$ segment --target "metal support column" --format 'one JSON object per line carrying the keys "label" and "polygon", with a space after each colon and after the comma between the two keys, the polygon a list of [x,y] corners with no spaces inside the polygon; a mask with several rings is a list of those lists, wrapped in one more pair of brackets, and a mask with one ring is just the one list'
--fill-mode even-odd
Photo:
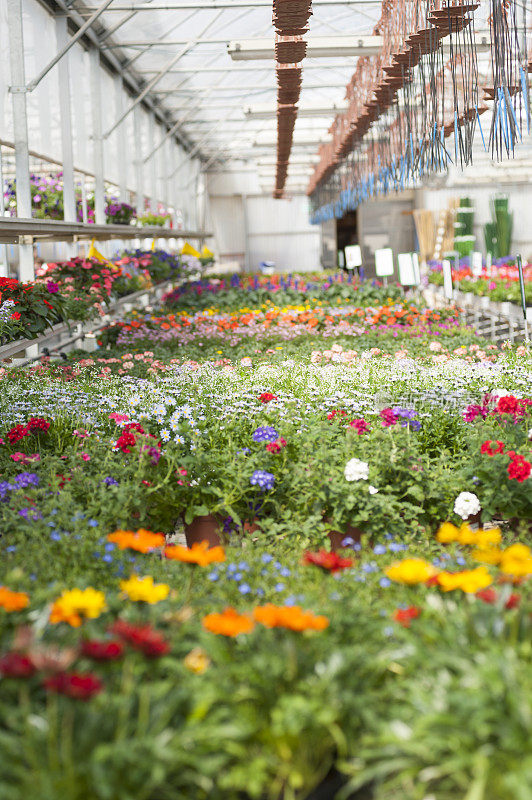
{"label": "metal support column", "polygon": [[105,224],[106,220],[105,212],[104,163],[104,153],[102,133],[102,120],[100,60],[100,54],[96,48],[90,51],[91,67],[91,73],[90,77],[91,87],[92,125],[94,174],[95,180],[95,224]]}
{"label": "metal support column", "polygon": [[[0,244],[0,277],[9,277],[9,270],[7,252],[7,244]],[[2,162],[2,149],[0,144],[0,216],[5,216],[4,184]]]}
{"label": "metal support column", "polygon": [[[14,141],[15,147],[17,216],[28,219],[32,217],[29,159],[27,113],[24,59],[24,48],[21,0],[7,0],[9,45],[10,51],[11,84],[10,91],[12,95]],[[23,281],[30,281],[34,279],[33,244],[28,242],[19,245],[19,278]]]}
{"label": "metal support column", "polygon": [[134,121],[134,138],[135,158],[134,162],[135,170],[136,210],[138,216],[142,215],[144,211],[143,178],[142,148],[141,133],[141,108],[137,105],[134,109],[133,123]]}
{"label": "metal support column", "polygon": [[[149,171],[150,175],[150,207],[153,214],[157,213],[158,200],[157,193],[157,165],[155,160],[152,160]],[[149,141],[155,141],[158,134],[158,127],[155,115],[156,114],[150,113],[149,118]]]}
{"label": "metal support column", "polygon": [[[62,156],[64,221],[69,222],[76,222],[76,207],[74,181],[74,168],[70,84],[69,57],[66,53],[58,65],[59,93],[59,103],[61,134]],[[67,46],[69,38],[66,15],[59,15],[55,17],[57,45],[61,49]]]}
{"label": "metal support column", "polygon": [[[122,202],[129,202],[129,197],[127,187],[127,154],[128,150],[127,131],[126,126],[121,126],[116,130],[118,154],[118,171],[120,198]],[[115,83],[116,111],[119,116],[122,112],[124,107],[125,91],[123,80],[121,76],[116,76]]]}

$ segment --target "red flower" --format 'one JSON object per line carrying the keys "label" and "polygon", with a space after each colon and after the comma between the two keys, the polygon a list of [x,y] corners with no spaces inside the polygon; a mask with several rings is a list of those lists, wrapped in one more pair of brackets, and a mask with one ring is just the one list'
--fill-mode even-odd
{"label": "red flower", "polygon": [[531,463],[524,459],[522,456],[516,455],[511,461],[507,468],[509,479],[515,479],[522,484],[530,475],[532,471],[532,467]]}
{"label": "red flower", "polygon": [[21,315],[21,313],[19,312],[15,312],[10,315],[10,318],[17,321],[20,319]]}
{"label": "red flower", "polygon": [[357,419],[353,419],[349,424],[349,426],[356,429],[358,435],[362,435],[367,432],[370,428],[369,424],[362,418]]}
{"label": "red flower", "polygon": [[303,558],[303,563],[308,565],[312,564],[332,573],[335,573],[352,566],[353,560],[349,558],[343,558],[336,553],[327,551],[323,549],[314,553],[309,551],[305,552]]}
{"label": "red flower", "polygon": [[330,420],[334,419],[337,416],[346,416],[346,412],[347,411],[339,409],[341,410],[332,410],[334,411],[328,413],[327,415],[327,419]]}
{"label": "red flower", "polygon": [[518,401],[515,396],[511,395],[499,398],[497,405],[497,410],[501,413],[517,413],[519,410],[519,405]]}
{"label": "red flower", "polygon": [[27,427],[21,424],[17,424],[7,433],[7,437],[10,443],[13,444],[17,442],[29,434],[29,431]]}
{"label": "red flower", "polygon": [[397,424],[399,417],[395,414],[391,408],[385,408],[380,412],[380,416],[382,420],[383,427],[389,427]]}
{"label": "red flower", "polygon": [[411,606],[405,609],[396,609],[392,616],[394,620],[406,628],[410,627],[411,620],[417,618],[421,614],[421,609],[414,606]]}
{"label": "red flower", "polygon": [[484,602],[488,604],[494,604],[497,599],[497,595],[496,591],[490,588],[485,588],[487,589],[480,590],[476,592],[476,596]]}
{"label": "red flower", "polygon": [[273,400],[277,400],[279,398],[273,394],[269,392],[263,392],[259,397],[260,402],[264,404],[268,403]]}
{"label": "red flower", "polygon": [[36,430],[41,430],[47,432],[51,424],[43,418],[39,418],[31,417],[29,421],[27,426],[29,431]]}
{"label": "red flower", "polygon": [[30,657],[16,652],[9,652],[0,659],[0,672],[4,677],[19,678],[29,678],[35,673],[36,669]]}
{"label": "red flower", "polygon": [[81,650],[82,654],[87,657],[99,661],[109,661],[116,660],[122,657],[124,650],[124,645],[118,641],[109,641],[87,640],[82,643]]}
{"label": "red flower", "polygon": [[491,457],[498,453],[504,453],[505,446],[503,442],[497,440],[492,446],[492,440],[486,440],[481,446],[481,453],[486,454]]}
{"label": "red flower", "polygon": [[266,444],[266,450],[273,453],[279,453],[287,444],[285,439],[281,437],[277,441]]}
{"label": "red flower", "polygon": [[94,675],[90,673],[71,673],[63,672],[49,677],[43,682],[46,690],[84,701],[88,700],[98,693],[103,689],[103,683]]}
{"label": "red flower", "polygon": [[518,607],[521,597],[518,593],[512,593],[505,604],[505,608],[508,610]]}
{"label": "red flower", "polygon": [[120,637],[132,647],[142,652],[146,657],[155,658],[162,656],[169,652],[170,648],[169,644],[160,633],[149,626],[136,626],[128,623],[122,620],[117,620],[111,628],[111,632]]}

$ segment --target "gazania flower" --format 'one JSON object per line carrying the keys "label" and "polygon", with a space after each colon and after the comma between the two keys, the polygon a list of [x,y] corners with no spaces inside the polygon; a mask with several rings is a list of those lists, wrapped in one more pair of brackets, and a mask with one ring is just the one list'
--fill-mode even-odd
{"label": "gazania flower", "polygon": [[106,609],[105,594],[90,587],[84,590],[76,589],[65,591],[53,604],[50,616],[50,623],[66,622],[73,627],[80,627],[83,618],[97,618]]}
{"label": "gazania flower", "polygon": [[187,669],[195,674],[201,674],[206,671],[210,664],[210,660],[206,652],[202,648],[198,647],[190,651],[184,659],[183,661],[184,665]]}
{"label": "gazania flower", "polygon": [[19,611],[25,608],[29,605],[29,595],[23,592],[15,592],[4,586],[0,586],[0,607],[4,608],[7,612],[12,612]]}
{"label": "gazania flower", "polygon": [[170,546],[165,548],[165,554],[166,558],[183,562],[188,563],[196,564],[200,566],[206,566],[212,563],[225,561],[225,551],[221,546],[217,546],[210,548],[207,540],[200,543],[195,543],[189,548],[179,545]]}
{"label": "gazania flower", "polygon": [[5,654],[0,660],[0,674],[7,678],[29,678],[35,673],[36,669],[32,660],[29,656],[13,651]]}
{"label": "gazania flower", "polygon": [[305,552],[303,558],[303,563],[308,565],[312,564],[322,568],[325,571],[330,571],[331,573],[335,573],[352,566],[353,560],[349,558],[343,558],[336,553],[327,551],[324,549],[316,552]]}
{"label": "gazania flower", "polygon": [[131,600],[137,602],[146,602],[152,604],[162,601],[169,595],[170,587],[166,584],[154,584],[153,577],[149,576],[141,578],[133,575],[127,580],[120,581],[120,587]]}
{"label": "gazania flower", "polygon": [[148,625],[144,626],[138,626],[130,624],[123,620],[117,619],[109,631],[118,636],[132,647],[141,652],[148,658],[157,658],[167,654],[170,650],[170,645],[164,638],[162,634],[152,628]]}
{"label": "gazania flower", "polygon": [[433,565],[421,558],[406,558],[401,561],[392,563],[385,571],[386,576],[394,581],[408,585],[414,585],[427,582],[431,578],[437,574],[437,571]]}
{"label": "gazania flower", "polygon": [[248,633],[254,629],[254,621],[247,614],[239,614],[235,609],[228,607],[221,613],[212,613],[204,617],[202,623],[205,629],[213,633],[230,637],[235,637],[242,633]]}
{"label": "gazania flower", "polygon": [[86,657],[98,661],[113,661],[121,658],[124,651],[124,645],[119,641],[111,640],[107,641],[91,640],[85,640],[81,646],[81,653]]}
{"label": "gazania flower", "polygon": [[154,533],[144,529],[139,529],[136,533],[129,531],[118,530],[107,535],[107,540],[115,544],[121,549],[131,549],[145,554],[156,548],[164,546],[165,542],[165,538],[163,534],[159,533]]}
{"label": "gazania flower", "polygon": [[410,627],[411,621],[419,616],[421,612],[420,608],[414,606],[410,606],[409,608],[403,609],[398,608],[393,614],[393,619],[404,627]]}
{"label": "gazania flower", "polygon": [[79,699],[84,701],[88,700],[103,689],[103,684],[97,677],[90,673],[70,673],[64,672],[49,677],[44,681],[44,685],[47,690],[55,693],[62,694],[74,699]]}
{"label": "gazania flower", "polygon": [[532,556],[530,548],[523,544],[517,543],[507,548],[503,551],[501,561],[499,566],[501,571],[516,578],[521,578],[532,574]]}
{"label": "gazania flower", "polygon": [[327,617],[314,615],[312,612],[303,610],[298,606],[276,606],[272,604],[268,604],[255,608],[253,615],[255,620],[267,627],[283,627],[294,631],[301,632],[305,630],[314,630],[321,631],[328,627],[329,621]]}

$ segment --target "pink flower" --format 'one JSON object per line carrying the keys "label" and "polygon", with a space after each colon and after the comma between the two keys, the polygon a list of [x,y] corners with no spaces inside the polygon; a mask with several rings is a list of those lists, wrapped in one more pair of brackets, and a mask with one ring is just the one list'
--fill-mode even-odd
{"label": "pink flower", "polygon": [[73,432],[73,436],[75,436],[81,439],[87,438],[88,436],[89,435],[87,431],[75,429]]}
{"label": "pink flower", "polygon": [[91,460],[91,456],[87,453],[81,453],[81,458],[86,462]]}
{"label": "pink flower", "polygon": [[129,416],[124,414],[114,413],[112,413],[108,415],[110,420],[111,419],[113,420],[117,423],[123,422],[127,422],[129,420]]}

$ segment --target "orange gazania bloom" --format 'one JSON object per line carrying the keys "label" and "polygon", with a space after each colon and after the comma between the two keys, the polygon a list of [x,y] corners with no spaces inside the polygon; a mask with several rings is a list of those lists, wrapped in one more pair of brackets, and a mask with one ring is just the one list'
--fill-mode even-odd
{"label": "orange gazania bloom", "polygon": [[222,546],[217,546],[210,548],[207,541],[193,544],[191,548],[179,545],[171,546],[165,548],[165,554],[166,558],[183,562],[206,566],[212,563],[225,561],[225,552]]}
{"label": "orange gazania bloom", "polygon": [[121,549],[131,549],[143,553],[147,553],[154,548],[161,547],[165,544],[165,539],[164,535],[160,533],[156,533],[141,528],[137,532],[118,530],[107,535],[107,540],[115,544]]}
{"label": "orange gazania bloom", "polygon": [[23,592],[15,592],[4,586],[0,586],[0,607],[4,608],[7,612],[12,612],[21,610],[25,608],[29,605],[29,595]]}
{"label": "orange gazania bloom", "polygon": [[329,621],[327,617],[323,616],[318,616],[309,611],[305,611],[298,606],[276,606],[272,604],[268,604],[255,608],[253,615],[256,621],[270,628],[277,627],[283,627],[294,631],[315,630],[323,630],[328,627]]}
{"label": "orange gazania bloom", "polygon": [[212,613],[204,617],[202,623],[205,629],[213,633],[231,637],[234,637],[242,633],[247,633],[253,630],[254,626],[254,622],[248,615],[240,614],[233,608],[228,607],[221,613]]}

